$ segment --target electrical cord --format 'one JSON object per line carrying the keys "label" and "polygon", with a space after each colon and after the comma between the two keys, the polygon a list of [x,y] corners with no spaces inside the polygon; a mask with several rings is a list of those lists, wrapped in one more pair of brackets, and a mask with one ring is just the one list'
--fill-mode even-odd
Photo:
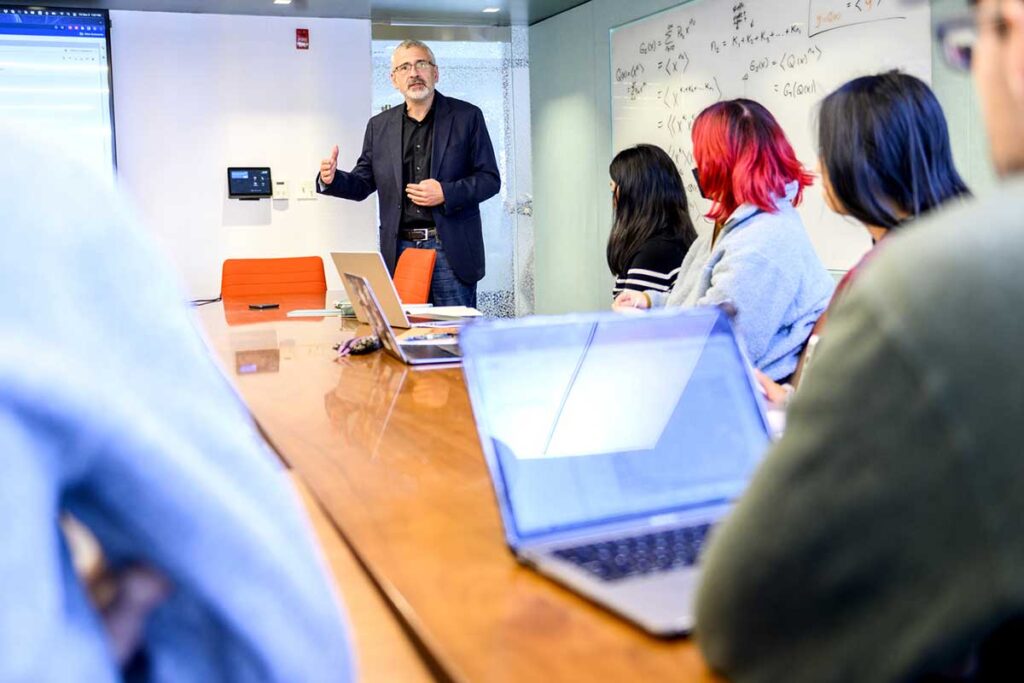
{"label": "electrical cord", "polygon": [[218,297],[210,299],[199,299],[191,300],[190,303],[193,307],[197,307],[218,302],[221,301],[222,298],[219,294]]}

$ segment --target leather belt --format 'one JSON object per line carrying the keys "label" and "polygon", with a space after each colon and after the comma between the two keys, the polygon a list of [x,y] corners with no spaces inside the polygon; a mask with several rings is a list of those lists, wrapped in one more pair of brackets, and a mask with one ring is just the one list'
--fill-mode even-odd
{"label": "leather belt", "polygon": [[435,227],[428,228],[404,229],[399,231],[399,238],[403,240],[412,241],[424,241],[429,239],[433,239],[437,237],[437,232]]}

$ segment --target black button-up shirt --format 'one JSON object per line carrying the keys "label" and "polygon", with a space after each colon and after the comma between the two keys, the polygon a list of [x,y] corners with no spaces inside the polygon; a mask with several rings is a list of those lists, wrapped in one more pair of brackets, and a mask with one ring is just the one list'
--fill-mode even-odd
{"label": "black button-up shirt", "polygon": [[434,112],[432,107],[422,121],[417,121],[409,116],[407,106],[403,119],[402,133],[403,139],[403,162],[402,183],[403,201],[401,218],[399,226],[400,230],[430,227],[434,226],[431,208],[415,205],[405,192],[405,187],[411,183],[418,183],[430,177],[430,168],[432,156],[432,147],[434,128]]}

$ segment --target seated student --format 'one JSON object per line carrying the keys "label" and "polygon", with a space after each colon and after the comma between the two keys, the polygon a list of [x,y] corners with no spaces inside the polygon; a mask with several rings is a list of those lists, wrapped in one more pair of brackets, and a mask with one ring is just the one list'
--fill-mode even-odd
{"label": "seated student", "polygon": [[[876,245],[891,231],[899,229],[948,200],[969,195],[969,191],[954,165],[947,125],[941,106],[928,85],[911,75],[892,71],[887,73],[854,79],[827,96],[820,107],[818,128],[819,152],[826,205],[837,213],[854,218],[863,224]],[[760,372],[759,379],[773,402],[785,403],[793,387],[777,384]],[[836,303],[862,266],[874,254],[872,249],[837,284],[830,307]],[[828,315],[827,310],[815,325],[813,334],[820,335]]]}
{"label": "seated student", "polygon": [[[4,470],[0,479],[0,516],[5,526],[0,567],[0,681],[110,681],[241,682],[346,681],[354,677],[345,628],[311,532],[279,463],[261,440],[246,409],[218,369],[195,327],[175,278],[142,231],[126,216],[112,190],[59,152],[45,152],[0,127],[0,202],[3,206],[4,245],[0,252],[0,440]],[[95,602],[76,574],[59,519],[67,513],[87,527],[98,540],[117,593],[111,602],[97,594]]]}
{"label": "seated student", "polygon": [[1024,136],[1024,3],[981,0],[971,12],[939,26],[947,58],[963,67],[971,64],[1000,187],[983,199],[936,211],[911,229],[888,238],[832,312],[812,373],[793,401],[786,434],[768,456],[736,508],[713,535],[706,554],[697,602],[696,640],[710,665],[732,681],[1024,681],[1024,534],[1024,470],[1021,454],[1024,437],[1024,365],[1020,357],[1024,342]]}
{"label": "seated student", "polygon": [[692,134],[697,178],[702,194],[714,202],[708,215],[715,227],[696,239],[683,261],[676,285],[669,294],[654,290],[621,292],[613,308],[712,305],[729,302],[737,311],[737,326],[754,366],[776,381],[788,377],[796,370],[799,354],[817,318],[825,310],[835,285],[816,255],[796,208],[813,178],[798,161],[779,124],[763,106],[746,98],[716,103],[703,111],[695,120]]}
{"label": "seated student", "polygon": [[614,211],[614,220],[606,251],[608,264],[615,278],[613,297],[625,289],[643,291],[649,289],[667,293],[672,288],[686,252],[697,236],[688,209],[684,186],[676,166],[662,149],[654,145],[643,144],[623,150],[615,156],[609,167]]}

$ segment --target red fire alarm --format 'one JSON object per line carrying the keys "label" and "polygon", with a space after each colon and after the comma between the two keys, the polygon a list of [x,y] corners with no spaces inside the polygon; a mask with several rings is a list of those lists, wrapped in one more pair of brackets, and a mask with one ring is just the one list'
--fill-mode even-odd
{"label": "red fire alarm", "polygon": [[309,29],[297,28],[296,31],[296,48],[302,50],[309,50]]}

